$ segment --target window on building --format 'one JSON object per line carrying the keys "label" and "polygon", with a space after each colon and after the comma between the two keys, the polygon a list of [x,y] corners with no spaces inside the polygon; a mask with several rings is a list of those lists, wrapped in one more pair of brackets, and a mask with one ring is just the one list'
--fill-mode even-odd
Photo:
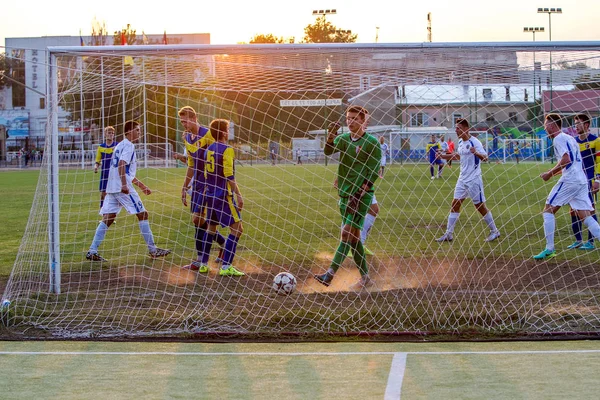
{"label": "window on building", "polygon": [[492,101],[492,89],[490,88],[484,88],[483,91],[483,97],[484,101]]}
{"label": "window on building", "polygon": [[509,118],[510,122],[518,122],[518,116],[517,112],[509,112]]}
{"label": "window on building", "polygon": [[495,117],[493,113],[486,113],[486,122],[493,122],[491,123],[496,122]]}
{"label": "window on building", "polygon": [[456,124],[457,120],[463,118],[463,117],[462,113],[453,113],[452,118],[453,124]]}
{"label": "window on building", "polygon": [[411,126],[416,127],[429,126],[429,115],[426,113],[411,113],[410,127]]}
{"label": "window on building", "polygon": [[45,110],[45,100],[47,100],[43,97],[42,96],[39,100],[39,108],[43,110],[44,108]]}

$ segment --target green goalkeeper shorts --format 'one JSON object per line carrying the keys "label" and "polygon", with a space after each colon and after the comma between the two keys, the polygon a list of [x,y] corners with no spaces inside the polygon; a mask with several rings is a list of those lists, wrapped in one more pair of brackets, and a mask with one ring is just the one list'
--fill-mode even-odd
{"label": "green goalkeeper shorts", "polygon": [[364,222],[365,216],[366,216],[371,205],[374,194],[373,192],[367,192],[362,198],[359,205],[358,210],[354,215],[347,213],[347,205],[350,198],[340,198],[339,205],[340,213],[342,217],[342,221],[343,225],[349,225],[354,228],[362,229]]}

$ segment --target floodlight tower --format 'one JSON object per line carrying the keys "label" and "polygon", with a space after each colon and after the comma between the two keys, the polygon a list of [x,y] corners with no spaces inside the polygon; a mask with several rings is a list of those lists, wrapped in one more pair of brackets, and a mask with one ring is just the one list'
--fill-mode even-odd
{"label": "floodlight tower", "polygon": [[[537,11],[539,13],[547,13],[549,17],[549,41],[551,41],[551,14],[562,14],[562,8],[538,8]],[[553,87],[552,76],[552,53],[551,49],[549,53],[550,69],[550,111],[554,110],[553,109],[553,92],[552,85]]]}

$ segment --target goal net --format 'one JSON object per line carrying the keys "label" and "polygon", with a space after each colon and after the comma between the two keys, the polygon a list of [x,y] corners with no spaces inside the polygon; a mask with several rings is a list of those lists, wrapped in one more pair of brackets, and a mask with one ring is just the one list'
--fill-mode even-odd
{"label": "goal net", "polygon": [[[573,115],[583,112],[591,116],[591,132],[598,132],[600,43],[528,44],[504,44],[161,46],[49,48],[49,115],[42,169],[27,227],[3,298],[2,321],[16,331],[27,335],[40,330],[61,337],[88,337],[181,334],[315,335],[330,334],[479,333],[483,335],[580,333],[597,334],[600,330],[600,275],[598,250],[566,250],[574,240],[568,209],[557,213],[556,258],[538,261],[531,258],[545,248],[541,210],[556,179],[545,183],[538,177],[556,162],[543,125],[543,114],[554,110],[564,116],[564,130],[574,135]],[[230,121],[229,142],[235,152],[235,178],[244,197],[243,228],[233,265],[246,276],[220,276],[215,243],[206,274],[181,268],[196,259],[195,230],[189,207],[182,205],[181,192],[187,167],[173,156],[185,151],[178,109],[193,106],[202,127],[219,117]],[[328,288],[313,278],[327,271],[339,245],[341,220],[335,183],[340,154],[324,155],[327,124],[340,120],[346,133],[345,112],[349,105],[363,105],[370,113],[368,132],[386,144],[387,166],[375,184],[378,214],[363,245],[374,255],[366,255],[373,286],[363,290],[350,289],[361,275],[352,256],[345,259]],[[141,136],[135,145],[139,178],[153,191],[149,196],[137,190],[149,215],[149,223],[157,246],[172,250],[166,258],[150,259],[136,217],[122,210],[98,249],[104,263],[85,259],[100,221],[99,173],[94,173],[95,158],[107,126],[115,127],[117,141],[123,140],[123,125],[128,119],[140,122]],[[452,242],[435,242],[444,233],[460,167],[459,160],[429,167],[428,144],[458,143],[454,122],[462,117],[489,154],[489,162],[481,164],[486,202],[502,236],[497,241],[485,242],[490,230],[468,198],[463,204]],[[280,272],[291,272],[298,282],[294,294],[283,296],[272,290],[273,277]],[[78,135],[64,134],[74,125]],[[218,229],[227,238],[229,229]]]}

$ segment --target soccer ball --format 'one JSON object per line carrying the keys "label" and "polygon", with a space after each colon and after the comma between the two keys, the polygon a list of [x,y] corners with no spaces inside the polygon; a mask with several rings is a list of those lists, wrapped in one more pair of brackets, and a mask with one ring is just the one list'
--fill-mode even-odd
{"label": "soccer ball", "polygon": [[275,276],[273,283],[273,288],[276,292],[278,294],[284,295],[288,295],[292,293],[295,289],[297,284],[296,278],[290,273],[286,272],[281,272]]}

